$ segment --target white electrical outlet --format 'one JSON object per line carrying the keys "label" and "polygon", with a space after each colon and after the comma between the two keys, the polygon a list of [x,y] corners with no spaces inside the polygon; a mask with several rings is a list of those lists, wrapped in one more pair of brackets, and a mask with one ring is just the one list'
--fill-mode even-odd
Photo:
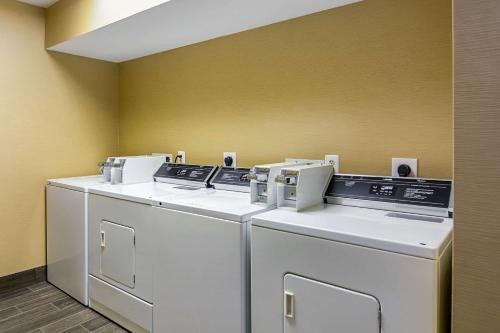
{"label": "white electrical outlet", "polygon": [[[223,166],[236,168],[237,166],[236,152],[224,152],[223,155]],[[230,164],[227,163],[231,162],[230,163]],[[229,160],[226,160],[227,159]]]}
{"label": "white electrical outlet", "polygon": [[185,151],[178,151],[177,154],[178,158],[177,159],[177,163],[180,164],[185,164],[186,162],[186,155]]}
{"label": "white electrical outlet", "polygon": [[411,169],[411,171],[408,177],[417,177],[418,175],[418,159],[414,158],[393,158],[392,161],[392,177],[399,177],[398,168],[401,165],[408,165]]}
{"label": "white electrical outlet", "polygon": [[152,153],[153,156],[164,156],[166,158],[166,162],[169,163],[173,163],[173,155],[169,153]]}
{"label": "white electrical outlet", "polygon": [[325,155],[325,163],[333,164],[335,173],[339,173],[340,171],[340,159],[339,155]]}

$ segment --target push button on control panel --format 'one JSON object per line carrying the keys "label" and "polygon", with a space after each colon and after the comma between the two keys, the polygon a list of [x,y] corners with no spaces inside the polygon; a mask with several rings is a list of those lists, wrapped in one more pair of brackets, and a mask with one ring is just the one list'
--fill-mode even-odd
{"label": "push button on control panel", "polygon": [[392,185],[388,185],[372,184],[370,190],[370,194],[373,194],[379,196],[395,196],[397,187]]}

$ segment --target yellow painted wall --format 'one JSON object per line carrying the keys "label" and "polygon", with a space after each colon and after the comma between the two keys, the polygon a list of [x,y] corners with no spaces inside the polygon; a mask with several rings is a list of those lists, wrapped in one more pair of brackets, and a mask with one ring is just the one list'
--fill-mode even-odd
{"label": "yellow painted wall", "polygon": [[49,47],[110,24],[168,1],[166,0],[70,0],[61,0],[48,8],[46,12],[46,46]]}
{"label": "yellow painted wall", "polygon": [[120,150],[122,154],[136,154],[154,151],[186,150],[189,163],[221,163],[222,151],[237,151],[240,165],[252,166],[256,163],[278,161],[286,157],[323,158],[325,153],[341,154],[341,171],[368,174],[390,174],[391,157],[406,156],[419,158],[420,175],[426,177],[452,177],[452,20],[451,0],[370,0],[356,4],[170,51],[120,64]]}
{"label": "yellow painted wall", "polygon": [[40,266],[45,264],[45,183],[47,178],[92,174],[97,173],[96,163],[108,155],[117,153],[118,143],[118,65],[78,57],[47,53],[44,49],[44,10],[10,0],[1,0],[0,8],[0,188],[0,276]]}

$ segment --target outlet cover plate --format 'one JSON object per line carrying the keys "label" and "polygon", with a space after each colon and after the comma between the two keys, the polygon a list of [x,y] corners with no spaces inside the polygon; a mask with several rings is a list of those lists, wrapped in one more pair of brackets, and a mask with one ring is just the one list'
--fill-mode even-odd
{"label": "outlet cover plate", "polygon": [[403,164],[407,164],[411,168],[411,172],[409,176],[407,177],[418,177],[418,159],[414,158],[393,158],[392,161],[392,177],[399,177],[398,171],[397,171],[399,166]]}
{"label": "outlet cover plate", "polygon": [[339,173],[340,171],[340,159],[339,155],[334,155],[329,154],[325,155],[325,163],[333,164],[334,166],[334,171],[335,173]]}
{"label": "outlet cover plate", "polygon": [[[236,168],[237,166],[237,157],[236,152],[224,152],[223,155],[222,165],[227,167],[231,167]],[[232,165],[227,166],[225,163],[225,158],[228,157],[232,157],[233,160]]]}
{"label": "outlet cover plate", "polygon": [[[180,156],[177,161],[177,163],[181,164],[185,164],[186,162],[186,155],[185,151],[178,151],[177,154],[177,156]],[[175,162],[175,159],[174,160]]]}

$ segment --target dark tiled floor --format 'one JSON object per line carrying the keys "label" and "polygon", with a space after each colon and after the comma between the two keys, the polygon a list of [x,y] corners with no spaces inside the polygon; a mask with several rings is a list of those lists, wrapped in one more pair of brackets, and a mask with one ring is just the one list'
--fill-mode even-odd
{"label": "dark tiled floor", "polygon": [[0,291],[0,333],[86,333],[90,332],[101,333],[124,333],[128,332],[92,310],[82,305],[61,291],[46,282],[37,283],[20,288]]}

